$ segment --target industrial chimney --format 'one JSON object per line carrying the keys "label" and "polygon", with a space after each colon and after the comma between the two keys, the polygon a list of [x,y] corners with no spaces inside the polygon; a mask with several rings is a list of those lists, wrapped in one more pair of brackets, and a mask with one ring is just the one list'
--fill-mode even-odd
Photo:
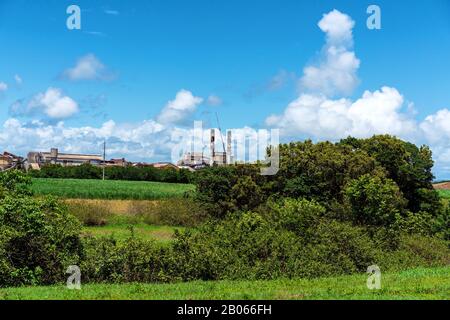
{"label": "industrial chimney", "polygon": [[211,153],[210,165],[213,166],[215,162],[215,130],[213,129],[211,129],[210,145]]}
{"label": "industrial chimney", "polygon": [[58,156],[58,149],[56,148],[51,148],[50,152],[51,162],[51,163],[56,164],[56,163]]}
{"label": "industrial chimney", "polygon": [[227,133],[227,147],[226,158],[226,162],[227,164],[231,164],[233,160],[232,159],[232,135],[231,130],[228,130]]}

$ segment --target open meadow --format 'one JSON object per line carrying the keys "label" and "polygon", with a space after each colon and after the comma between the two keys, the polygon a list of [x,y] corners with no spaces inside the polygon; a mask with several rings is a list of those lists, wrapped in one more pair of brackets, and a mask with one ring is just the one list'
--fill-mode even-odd
{"label": "open meadow", "polygon": [[58,299],[68,300],[75,299],[99,299],[103,300],[114,299],[148,300],[155,299],[169,300],[174,299],[186,300],[199,299],[242,299],[246,300],[263,299],[273,300],[278,299],[298,300],[307,299],[357,299],[378,300],[387,299],[391,300],[402,299],[450,299],[450,267],[441,268],[421,268],[394,273],[382,274],[381,290],[369,290],[366,285],[367,274],[356,274],[347,276],[319,278],[310,280],[302,279],[284,279],[265,281],[196,281],[183,283],[165,284],[150,284],[140,283],[118,284],[94,284],[82,285],[81,290],[70,290],[63,286],[29,287],[0,289],[0,299],[45,299],[49,300]]}

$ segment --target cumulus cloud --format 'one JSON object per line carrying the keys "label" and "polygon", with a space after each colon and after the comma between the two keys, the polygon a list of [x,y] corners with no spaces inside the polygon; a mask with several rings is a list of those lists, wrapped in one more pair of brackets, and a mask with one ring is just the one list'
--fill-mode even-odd
{"label": "cumulus cloud", "polygon": [[450,146],[450,110],[446,109],[441,109],[434,114],[427,116],[421,124],[420,127],[424,133],[428,141],[434,144],[443,143],[448,143]]}
{"label": "cumulus cloud", "polygon": [[436,169],[439,173],[450,169],[450,109],[441,109],[434,114],[427,116],[421,123],[413,118],[416,114],[411,103],[405,106],[404,97],[397,89],[384,85],[380,90],[370,91],[365,91],[361,97],[355,100],[344,97],[351,93],[359,81],[357,75],[360,62],[352,50],[353,42],[352,32],[355,22],[348,16],[334,9],[322,17],[317,26],[326,34],[326,42],[324,46],[318,63],[306,66],[300,82],[301,93],[298,98],[291,102],[281,114],[272,115],[266,118],[266,125],[280,129],[282,135],[293,138],[312,138],[317,140],[326,139],[334,141],[347,136],[368,137],[374,134],[391,134],[418,144],[424,143],[430,145],[436,161]]}
{"label": "cumulus cloud", "polygon": [[208,105],[213,106],[218,106],[222,104],[223,102],[221,98],[219,96],[215,95],[210,95],[209,97],[208,95],[207,101],[206,101]]}
{"label": "cumulus cloud", "polygon": [[301,94],[299,98],[290,103],[282,115],[272,115],[266,119],[267,125],[279,127],[285,135],[291,136],[300,134],[319,139],[334,139],[347,136],[366,137],[375,134],[389,133],[400,136],[409,137],[413,135],[417,128],[417,124],[408,113],[402,113],[404,98],[395,88],[385,87],[374,92],[366,91],[360,99],[353,101],[345,98],[334,100],[322,95]]}
{"label": "cumulus cloud", "polygon": [[327,39],[327,43],[331,45],[339,45],[352,43],[352,30],[355,24],[353,20],[347,15],[342,13],[335,9],[328,13],[323,15],[323,18],[319,21],[318,25],[321,30],[326,33]]}
{"label": "cumulus cloud", "polygon": [[[48,150],[52,147],[57,147],[63,152],[101,154],[103,141],[107,140],[107,157],[125,157],[130,160],[139,161],[178,161],[183,153],[188,151],[205,152],[205,156],[209,156],[209,141],[210,129],[204,128],[197,129],[190,127],[171,127],[165,126],[153,120],[146,120],[136,123],[117,123],[111,120],[105,122],[99,127],[86,126],[82,127],[70,127],[61,121],[56,124],[50,125],[40,121],[34,121],[27,123],[14,118],[9,118],[0,129],[0,144],[4,149],[13,151],[21,154],[25,154],[30,151]],[[258,159],[264,159],[265,150],[269,142],[269,134],[264,130],[257,131],[248,127],[232,129],[234,145],[235,159],[254,161]],[[216,129],[216,150],[221,150],[219,133]]]}
{"label": "cumulus cloud", "polygon": [[[355,22],[347,15],[342,13],[337,10],[333,10],[322,17],[318,24],[319,28],[326,34],[326,42],[323,48],[323,53],[318,64],[305,67],[303,76],[300,80],[303,91],[298,98],[289,104],[281,115],[270,115],[266,120],[267,125],[273,127],[279,127],[285,135],[293,136],[300,135],[321,139],[329,139],[333,140],[350,135],[358,137],[366,137],[374,134],[389,133],[403,137],[412,137],[417,129],[417,125],[408,109],[403,112],[404,98],[395,88],[385,86],[375,91],[365,91],[362,97],[354,101],[344,96],[351,93],[358,82],[357,72],[360,62],[351,48],[353,44],[352,32]],[[338,93],[342,98],[334,98]]]}
{"label": "cumulus cloud", "polygon": [[303,71],[303,75],[300,81],[300,87],[303,89],[328,95],[342,94],[349,95],[359,82],[356,73],[360,65],[360,61],[351,49],[353,43],[352,34],[352,30],[354,26],[354,21],[347,15],[335,10],[329,13],[324,15],[318,24],[321,30],[326,33],[326,43],[323,48],[319,63],[305,67]]}
{"label": "cumulus cloud", "polygon": [[195,111],[198,105],[203,102],[203,98],[194,96],[190,91],[182,89],[176,95],[175,99],[168,102],[164,108],[160,112],[156,119],[159,122],[163,124],[177,124],[182,123],[188,119]]}
{"label": "cumulus cloud", "polygon": [[4,92],[7,91],[8,87],[8,85],[4,82],[0,82],[0,92]]}
{"label": "cumulus cloud", "polygon": [[65,70],[62,75],[63,78],[69,80],[73,81],[90,80],[95,80],[106,81],[114,79],[115,75],[93,54],[87,54],[79,59],[74,67]]}
{"label": "cumulus cloud", "polygon": [[45,92],[35,95],[27,105],[26,113],[31,113],[36,111],[40,111],[50,118],[55,119],[60,119],[69,117],[73,115],[79,111],[78,104],[77,102],[68,96],[64,95],[61,89],[50,87]]}

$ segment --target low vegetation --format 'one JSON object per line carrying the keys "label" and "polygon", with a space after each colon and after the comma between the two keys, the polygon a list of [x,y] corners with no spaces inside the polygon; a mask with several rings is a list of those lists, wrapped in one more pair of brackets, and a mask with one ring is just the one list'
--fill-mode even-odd
{"label": "low vegetation", "polygon": [[172,299],[183,300],[219,299],[236,300],[256,299],[260,300],[285,299],[295,300],[318,299],[359,299],[370,300],[393,299],[448,299],[448,292],[450,292],[450,284],[449,279],[450,267],[438,268],[416,269],[393,273],[382,273],[381,290],[369,290],[366,286],[367,274],[362,274],[306,280],[308,279],[286,279],[250,281],[197,281],[186,283],[164,284],[146,284],[140,283],[118,284],[94,284],[82,285],[82,290],[69,290],[63,286],[10,288],[6,289],[0,289],[0,299],[48,299],[52,300],[89,299],[112,299],[149,300],[153,299],[164,300]]}
{"label": "low vegetation", "polygon": [[90,199],[126,199],[149,200],[165,199],[175,197],[181,197],[185,196],[187,192],[193,191],[194,187],[188,184],[182,184],[155,182],[137,181],[96,180],[84,179],[64,179],[42,178],[33,178],[32,190],[37,195],[51,195],[66,198],[73,198],[77,199],[81,198]]}
{"label": "low vegetation", "polygon": [[70,213],[77,217],[85,226],[100,226],[121,223],[135,224],[140,223],[150,225],[158,225],[183,226],[192,227],[200,224],[206,220],[206,214],[197,203],[188,198],[174,198],[155,201],[143,200],[127,200],[67,199],[64,201]]}
{"label": "low vegetation", "polygon": [[144,240],[154,240],[163,244],[174,240],[175,230],[184,230],[184,227],[161,226],[151,225],[140,223],[122,223],[113,223],[103,226],[95,226],[83,227],[82,232],[82,237],[87,237],[91,236],[96,237],[103,237],[112,238],[119,241],[126,241],[131,237],[135,237]]}

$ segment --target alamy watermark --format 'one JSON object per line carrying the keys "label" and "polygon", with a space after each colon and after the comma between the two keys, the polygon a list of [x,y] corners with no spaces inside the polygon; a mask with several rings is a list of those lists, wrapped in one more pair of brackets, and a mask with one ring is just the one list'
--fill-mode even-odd
{"label": "alamy watermark", "polygon": [[367,9],[366,13],[371,15],[367,18],[366,25],[369,30],[380,30],[381,28],[381,8],[377,5],[369,5]]}
{"label": "alamy watermark", "polygon": [[376,265],[372,265],[367,268],[367,272],[369,275],[366,282],[367,286],[368,289],[372,290],[376,289],[377,290],[381,289],[381,272],[380,268]]}
{"label": "alamy watermark", "polygon": [[66,269],[66,274],[70,274],[70,275],[67,280],[66,284],[68,289],[72,290],[77,289],[75,290],[80,290],[81,288],[81,271],[79,267],[75,265],[71,265]]}
{"label": "alamy watermark", "polygon": [[66,12],[69,16],[66,21],[66,25],[69,30],[80,30],[81,28],[81,10],[79,6],[75,5],[69,5],[71,6],[67,7]]}

